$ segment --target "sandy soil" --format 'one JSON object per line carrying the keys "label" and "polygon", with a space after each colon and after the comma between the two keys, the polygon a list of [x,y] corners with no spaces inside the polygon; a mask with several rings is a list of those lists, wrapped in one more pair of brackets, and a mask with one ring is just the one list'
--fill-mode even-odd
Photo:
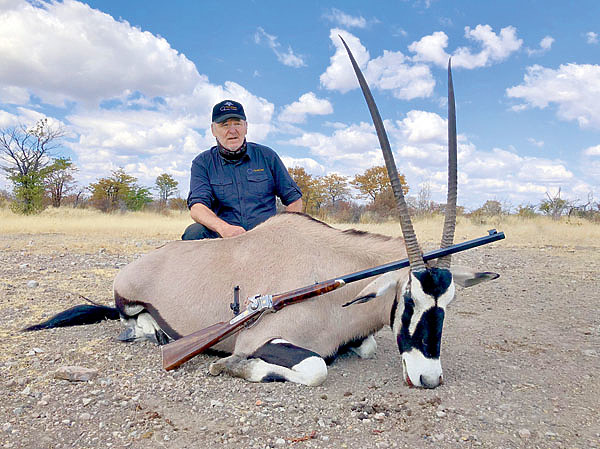
{"label": "sandy soil", "polygon": [[[600,264],[600,250],[592,247],[514,248],[509,240],[460,254],[455,260],[502,274],[498,280],[459,292],[446,317],[442,359],[446,384],[434,390],[413,389],[403,385],[399,354],[389,329],[382,330],[377,337],[379,348],[373,360],[344,356],[330,367],[328,380],[321,386],[313,388],[289,384],[252,384],[241,380],[207,375],[208,365],[216,358],[202,355],[175,372],[162,371],[159,348],[148,343],[125,344],[114,341],[122,327],[118,321],[22,334],[19,329],[82,301],[79,295],[111,305],[111,282],[120,267],[162,242],[50,234],[0,236],[0,313],[1,331],[0,372],[0,446],[7,448],[88,448],[121,447],[144,448],[254,448],[277,447],[318,448],[387,448],[400,447],[471,448],[600,448],[600,306],[600,284],[597,277]],[[98,376],[89,382],[72,382],[53,378],[58,367],[72,365],[96,369]]]}

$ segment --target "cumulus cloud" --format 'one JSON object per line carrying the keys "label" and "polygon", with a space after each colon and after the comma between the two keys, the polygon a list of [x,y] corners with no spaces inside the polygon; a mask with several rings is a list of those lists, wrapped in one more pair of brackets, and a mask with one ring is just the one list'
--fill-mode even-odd
{"label": "cumulus cloud", "polygon": [[276,36],[268,34],[262,27],[258,27],[254,37],[255,43],[259,44],[264,43],[274,52],[277,57],[278,61],[287,66],[297,68],[302,67],[306,65],[302,56],[295,54],[289,45],[287,51],[281,51],[281,46]]}
{"label": "cumulus cloud", "polygon": [[368,24],[367,20],[361,16],[358,17],[349,15],[338,9],[332,7],[332,10],[324,15],[324,17],[340,26],[348,28],[354,27],[357,28],[366,28]]}
{"label": "cumulus cloud", "polygon": [[295,123],[304,123],[307,115],[325,115],[333,113],[333,105],[326,99],[319,99],[312,91],[304,94],[296,101],[284,107],[279,119],[284,122]]}
{"label": "cumulus cloud", "polygon": [[587,127],[600,128],[600,65],[582,64],[565,64],[556,69],[551,69],[536,65],[528,67],[522,84],[506,89],[507,95],[512,98],[518,98],[525,102],[514,107],[515,110],[521,110],[525,108],[537,108],[544,109],[551,103],[556,104],[558,117],[567,121],[575,121],[583,128]]}
{"label": "cumulus cloud", "polygon": [[527,48],[526,50],[529,56],[537,56],[545,53],[551,49],[553,43],[554,43],[555,39],[550,36],[546,36],[540,41],[539,48],[535,49],[531,49]]}
{"label": "cumulus cloud", "polygon": [[9,87],[15,95],[22,99],[25,91],[36,95],[44,102],[61,106],[68,101],[96,104],[103,98],[117,97],[139,90],[149,97],[170,95],[184,91],[191,92],[199,77],[194,64],[171,47],[166,40],[134,27],[125,21],[117,21],[108,15],[76,1],[68,0],[62,2],[14,2],[13,7],[0,12],[0,60],[0,82],[5,90]]}
{"label": "cumulus cloud", "polygon": [[326,168],[315,160],[311,158],[295,158],[287,156],[282,156],[281,158],[285,166],[289,168],[297,167],[301,167],[305,169],[310,174],[318,176],[327,174]]}
{"label": "cumulus cloud", "polygon": [[[489,25],[480,25],[473,29],[465,26],[465,37],[476,42],[482,46],[481,50],[476,53],[466,47],[459,47],[452,55],[452,63],[454,67],[460,67],[471,69],[487,66],[507,59],[511,54],[520,49],[523,40],[517,38],[516,28],[509,26],[501,29],[499,34],[495,33]],[[409,47],[410,51],[416,53],[412,60],[431,63],[444,67],[447,65],[450,55],[445,50],[448,45],[448,37],[444,32],[438,31],[431,35],[425,36],[418,41],[413,42]]]}
{"label": "cumulus cloud", "polygon": [[589,156],[600,156],[600,145],[596,145],[596,146],[589,147],[587,148],[583,151],[584,155]]}
{"label": "cumulus cloud", "polygon": [[[515,152],[497,148],[486,151],[479,150],[463,136],[458,135],[459,203],[470,208],[480,207],[484,199],[497,198],[515,204],[531,201],[532,196],[541,198],[547,190],[561,185],[565,194],[574,192],[578,181],[562,160],[521,156]],[[414,189],[408,194],[415,194],[419,184],[425,181],[429,184],[435,201],[444,202],[447,190],[447,120],[439,115],[425,111],[412,110],[408,112],[403,120],[384,120],[399,172],[406,175],[408,183]],[[305,133],[285,143],[305,147],[319,160],[325,161],[325,166],[335,166],[337,172],[346,176],[352,176],[370,167],[384,164],[374,128],[370,124],[359,123],[332,130],[331,134],[315,133]],[[594,148],[590,153],[598,151]]]}
{"label": "cumulus cloud", "polygon": [[338,35],[342,36],[350,48],[358,64],[363,71],[366,79],[371,87],[383,90],[390,90],[396,98],[408,100],[432,95],[435,82],[428,66],[420,64],[415,65],[402,53],[385,50],[382,56],[372,59],[369,53],[357,37],[346,31],[339,29],[331,29],[330,38],[336,49],[325,72],[320,77],[321,85],[327,89],[340,91],[344,93],[356,88],[358,84],[346,51]]}
{"label": "cumulus cloud", "polygon": [[599,37],[597,33],[595,32],[591,32],[591,31],[586,33],[586,42],[589,44],[598,44],[599,40]]}

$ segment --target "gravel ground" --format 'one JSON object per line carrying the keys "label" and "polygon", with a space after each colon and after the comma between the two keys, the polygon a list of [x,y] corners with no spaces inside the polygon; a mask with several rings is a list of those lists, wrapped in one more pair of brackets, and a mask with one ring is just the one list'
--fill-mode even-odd
{"label": "gravel ground", "polygon": [[[446,317],[442,356],[445,384],[434,390],[411,389],[403,384],[400,358],[389,328],[377,334],[378,350],[375,358],[367,361],[345,355],[330,367],[327,382],[315,388],[286,383],[253,384],[235,378],[207,376],[208,366],[216,357],[202,355],[173,372],[162,371],[159,348],[149,343],[125,344],[114,341],[122,326],[116,322],[20,334],[19,329],[83,301],[79,295],[110,305],[112,280],[120,267],[162,242],[44,234],[0,236],[0,313],[2,349],[0,353],[0,446],[7,448],[89,448],[120,447],[143,448],[289,448],[393,448],[398,447],[473,448],[600,448],[600,331],[598,270],[600,253],[595,247],[513,248],[508,241],[460,254],[455,260],[502,274],[498,280],[459,292]],[[55,378],[56,370],[69,365],[94,369],[98,375],[89,381],[74,382]]]}

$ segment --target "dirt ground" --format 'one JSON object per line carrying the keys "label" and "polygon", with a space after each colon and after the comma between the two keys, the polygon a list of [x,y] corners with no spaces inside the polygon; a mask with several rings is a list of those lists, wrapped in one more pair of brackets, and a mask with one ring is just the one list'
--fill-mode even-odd
{"label": "dirt ground", "polygon": [[[21,328],[83,301],[79,295],[110,305],[112,280],[120,267],[163,242],[155,241],[128,241],[111,238],[46,234],[0,236],[0,394],[0,446],[6,448],[94,448],[117,447],[146,448],[257,448],[280,447],[313,448],[474,448],[600,448],[600,285],[598,281],[600,254],[598,247],[571,247],[515,248],[508,240],[463,253],[452,260],[502,274],[498,280],[458,292],[457,299],[449,308],[445,324],[442,355],[445,383],[435,390],[413,389],[403,384],[400,357],[390,330],[385,328],[377,335],[378,350],[375,358],[367,361],[345,355],[331,366],[325,384],[311,388],[288,383],[254,384],[233,378],[207,376],[208,366],[216,357],[202,355],[173,372],[162,371],[159,348],[148,343],[125,344],[114,341],[121,329],[119,321],[30,333],[18,332]],[[57,368],[74,365],[97,370],[98,376],[88,382],[71,382],[54,378]]]}

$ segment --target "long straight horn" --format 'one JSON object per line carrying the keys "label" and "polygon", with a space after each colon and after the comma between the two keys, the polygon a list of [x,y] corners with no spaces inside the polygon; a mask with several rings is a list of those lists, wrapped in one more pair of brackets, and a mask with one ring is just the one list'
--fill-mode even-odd
{"label": "long straight horn", "polygon": [[411,268],[414,271],[424,270],[425,266],[422,255],[412,224],[402,189],[394,159],[381,117],[366,81],[352,53],[343,38],[339,36],[345,46],[369,109],[376,130],[395,198],[400,215],[400,221],[408,257]]}
{"label": "long straight horn", "polygon": [[[455,231],[456,220],[457,188],[457,142],[456,119],[455,101],[450,59],[448,63],[448,151],[449,155],[448,160],[448,191],[445,212],[445,218],[441,243],[441,247],[445,248],[452,245]],[[450,268],[451,262],[451,256],[449,255],[439,259],[438,264],[438,268]]]}

